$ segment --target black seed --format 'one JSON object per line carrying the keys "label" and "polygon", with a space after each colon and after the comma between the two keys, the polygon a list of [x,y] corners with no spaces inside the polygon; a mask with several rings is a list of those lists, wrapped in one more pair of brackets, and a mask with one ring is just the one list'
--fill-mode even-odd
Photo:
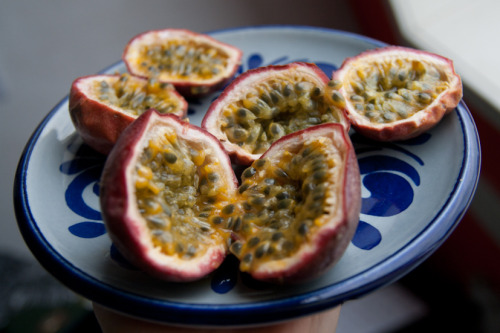
{"label": "black seed", "polygon": [[408,116],[408,114],[406,110],[402,109],[401,109],[397,111],[398,115],[403,118],[407,118]]}
{"label": "black seed", "polygon": [[404,81],[406,79],[407,75],[407,73],[405,71],[401,70],[398,75],[398,78],[400,81]]}
{"label": "black seed", "polygon": [[249,184],[247,183],[243,183],[239,188],[238,190],[240,194],[241,194],[249,188]]}
{"label": "black seed", "polygon": [[233,133],[233,136],[235,140],[244,140],[247,136],[247,131],[244,129],[240,128],[236,128]]}
{"label": "black seed", "polygon": [[218,174],[214,172],[212,172],[207,175],[207,178],[210,182],[215,183],[219,178]]}
{"label": "black seed", "polygon": [[211,215],[210,214],[206,212],[203,212],[198,215],[198,216],[203,218],[207,218]]}
{"label": "black seed", "polygon": [[265,93],[263,93],[260,97],[265,103],[270,104],[272,103],[272,101],[269,95]]}
{"label": "black seed", "polygon": [[188,247],[186,254],[186,255],[191,257],[195,255],[196,251],[196,247],[194,245],[190,244]]}
{"label": "black seed", "polygon": [[233,204],[229,204],[227,205],[222,209],[222,213],[226,215],[229,215],[233,213],[234,212],[234,208],[235,208]]}
{"label": "black seed", "polygon": [[257,248],[255,252],[255,256],[256,258],[260,258],[266,254],[268,249],[269,245],[268,243],[264,243]]}
{"label": "black seed", "polygon": [[256,169],[252,167],[250,167],[246,169],[243,173],[243,177],[248,178],[252,177],[256,172]]}
{"label": "black seed", "polygon": [[335,90],[332,94],[332,98],[335,102],[340,103],[338,102],[343,102],[344,100],[344,98],[340,92],[336,91]]}
{"label": "black seed", "polygon": [[431,101],[431,96],[427,93],[421,92],[417,94],[417,96],[419,100],[420,101],[424,103],[427,103]]}
{"label": "black seed", "polygon": [[231,245],[231,251],[236,255],[240,255],[242,248],[243,247],[241,242],[237,241]]}
{"label": "black seed", "polygon": [[302,156],[305,157],[309,155],[312,151],[313,150],[309,147],[306,147],[302,152]]}
{"label": "black seed", "polygon": [[361,95],[353,94],[355,95],[351,95],[350,98],[352,101],[359,102],[363,101],[363,97],[359,96]]}
{"label": "black seed", "polygon": [[328,86],[334,88],[339,88],[342,84],[343,83],[339,80],[331,80],[328,82]]}
{"label": "black seed", "polygon": [[275,136],[282,135],[284,134],[284,131],[281,125],[276,123],[272,123],[269,128],[270,132]]}
{"label": "black seed", "polygon": [[265,224],[269,227],[273,229],[277,230],[281,228],[281,223],[280,225],[279,221],[275,220],[272,220]]}
{"label": "black seed", "polygon": [[248,116],[248,112],[250,112],[250,111],[244,108],[239,108],[236,113],[236,115],[240,118],[246,118]]}
{"label": "black seed", "polygon": [[170,153],[165,153],[164,156],[165,159],[168,163],[172,164],[176,162],[177,160],[177,156],[175,154],[168,152]]}
{"label": "black seed", "polygon": [[211,223],[215,225],[217,225],[221,224],[224,220],[222,217],[218,216],[215,216],[211,218]]}
{"label": "black seed", "polygon": [[287,178],[288,176],[288,174],[286,172],[279,168],[277,168],[276,170],[275,168],[274,174],[278,177]]}
{"label": "black seed", "polygon": [[277,194],[276,193],[276,197],[278,200],[282,200],[287,199],[291,196],[290,195],[288,192],[284,191],[282,192],[281,192]]}
{"label": "black seed", "polygon": [[293,91],[293,88],[291,84],[289,82],[288,85],[287,83],[283,89],[283,95],[286,97],[290,96]]}
{"label": "black seed", "polygon": [[229,217],[226,224],[226,228],[228,229],[232,229],[233,225],[233,218],[231,217]]}
{"label": "black seed", "polygon": [[265,186],[262,191],[262,193],[266,196],[268,196],[270,193],[272,189],[272,187],[270,186]]}
{"label": "black seed", "polygon": [[325,195],[325,194],[322,190],[321,192],[315,193],[313,197],[313,200],[317,201],[322,200],[324,199]]}
{"label": "black seed", "polygon": [[319,181],[323,180],[326,176],[326,171],[322,170],[320,170],[313,173],[313,178],[318,181]]}
{"label": "black seed", "polygon": [[251,204],[247,202],[243,202],[243,209],[246,211],[250,211],[252,208]]}
{"label": "black seed", "polygon": [[312,96],[314,97],[318,97],[322,94],[322,90],[318,87],[314,87],[312,91]]}
{"label": "black seed", "polygon": [[248,247],[250,248],[254,247],[260,242],[260,238],[256,236],[253,236],[255,237],[250,238],[247,244]]}
{"label": "black seed", "polygon": [[394,114],[393,114],[390,112],[385,112],[383,115],[384,120],[390,121],[394,120]]}
{"label": "black seed", "polygon": [[276,232],[272,235],[271,240],[273,241],[277,241],[283,237],[284,236],[282,232]]}
{"label": "black seed", "polygon": [[238,231],[239,231],[242,225],[242,219],[239,217],[238,216],[234,222],[233,227],[232,229],[237,232]]}
{"label": "black seed", "polygon": [[182,253],[184,250],[184,246],[180,243],[176,243],[175,247],[175,251],[179,253]]}
{"label": "black seed", "polygon": [[277,207],[279,209],[285,209],[289,208],[292,202],[292,199],[283,199],[278,202]]}
{"label": "black seed", "polygon": [[243,258],[242,260],[244,261],[242,262],[249,263],[252,261],[253,257],[254,256],[250,253],[247,253]]}
{"label": "black seed", "polygon": [[299,82],[295,84],[295,90],[299,92],[303,92],[306,91],[309,86],[306,82]]}
{"label": "black seed", "polygon": [[303,236],[307,234],[309,229],[306,223],[302,223],[299,227],[298,229],[298,233]]}
{"label": "black seed", "polygon": [[265,202],[265,198],[260,196],[256,196],[250,199],[250,204],[256,206],[262,206]]}
{"label": "black seed", "polygon": [[255,161],[254,165],[256,168],[260,168],[264,166],[266,163],[266,159],[257,159],[259,160]]}
{"label": "black seed", "polygon": [[147,220],[153,224],[153,226],[158,227],[162,227],[166,225],[166,221],[162,218],[158,216],[150,216],[146,218],[148,219]]}
{"label": "black seed", "polygon": [[274,90],[270,92],[271,99],[274,104],[276,104],[284,97],[276,90]]}

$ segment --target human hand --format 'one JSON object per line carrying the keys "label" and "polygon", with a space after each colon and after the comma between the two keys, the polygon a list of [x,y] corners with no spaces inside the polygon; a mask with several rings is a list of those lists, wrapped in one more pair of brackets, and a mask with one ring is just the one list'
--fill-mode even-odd
{"label": "human hand", "polygon": [[302,333],[306,332],[315,333],[334,333],[337,326],[340,313],[340,306],[324,312],[301,318],[267,326],[247,328],[217,329],[202,328],[198,329],[172,326],[148,322],[125,316],[94,303],[94,312],[101,327],[104,333],[184,333],[188,332],[193,333],[246,333],[250,332],[269,333]]}

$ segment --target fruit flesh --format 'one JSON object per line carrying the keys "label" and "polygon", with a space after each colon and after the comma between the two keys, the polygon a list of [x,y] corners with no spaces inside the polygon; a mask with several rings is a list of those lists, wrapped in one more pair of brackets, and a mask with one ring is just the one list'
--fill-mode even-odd
{"label": "fruit flesh", "polygon": [[200,42],[192,40],[172,39],[150,45],[142,45],[138,55],[136,66],[149,77],[158,77],[161,79],[170,79],[179,80],[188,79],[196,81],[201,80],[210,80],[225,70],[228,63],[229,58],[227,54],[220,49],[215,48],[207,43]]}
{"label": "fruit flesh", "polygon": [[110,77],[106,79],[99,80],[93,83],[93,88],[97,97],[101,102],[110,104],[135,117],[138,116],[148,109],[153,108],[162,113],[178,113],[183,107],[185,102],[179,96],[175,94],[175,90],[172,85],[165,83],[161,83],[154,79],[145,80],[132,77],[127,73],[124,73],[119,76]]}
{"label": "fruit flesh", "polygon": [[225,230],[214,227],[209,217],[220,212],[231,198],[229,197],[227,180],[221,176],[219,162],[208,149],[196,146],[183,140],[179,140],[174,131],[165,131],[163,135],[150,139],[141,155],[135,170],[135,187],[138,207],[140,213],[146,220],[154,246],[167,255],[174,256],[187,260],[203,255],[210,246],[220,244],[224,239],[229,237]]}
{"label": "fruit flesh", "polygon": [[332,110],[333,106],[329,104],[325,98],[325,88],[311,81],[297,73],[280,73],[273,77],[249,88],[244,95],[228,104],[222,112],[223,116],[220,123],[221,130],[225,133],[229,141],[236,144],[252,154],[261,154],[267,150],[272,143],[287,134],[315,125],[328,122],[340,122],[338,114]]}
{"label": "fruit flesh", "polygon": [[[444,58],[424,52],[395,47],[389,47],[384,50],[368,52],[364,55],[352,58],[347,61],[349,69],[339,72],[344,72],[337,83],[343,86],[345,97],[351,105],[352,110],[374,124],[387,124],[408,119],[430,106],[448,90],[460,89],[453,86],[456,85],[460,86],[460,81],[453,69],[451,62]],[[461,95],[460,91],[457,95]]]}
{"label": "fruit flesh", "polygon": [[284,151],[280,156],[258,159],[242,173],[242,184],[239,188],[240,199],[238,209],[232,216],[233,220],[241,220],[237,231],[238,240],[231,245],[229,250],[241,260],[240,269],[244,271],[251,271],[264,263],[274,262],[274,265],[283,265],[288,258],[292,258],[302,247],[306,247],[323,225],[329,222],[332,216],[328,216],[328,212],[342,210],[338,206],[340,202],[337,196],[341,185],[342,153],[328,145],[328,141],[322,138],[313,138],[305,141],[295,152]]}

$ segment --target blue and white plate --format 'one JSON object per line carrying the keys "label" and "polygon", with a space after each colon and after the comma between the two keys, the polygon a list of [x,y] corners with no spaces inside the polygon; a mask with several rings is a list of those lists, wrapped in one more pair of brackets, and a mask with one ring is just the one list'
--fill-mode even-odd
{"label": "blue and white plate", "polygon": [[[68,287],[87,298],[127,314],[165,323],[212,326],[262,324],[302,316],[332,307],[352,298],[358,297],[396,280],[427,258],[452,232],[467,208],[474,193],[479,174],[480,154],[477,132],[469,111],[463,102],[435,128],[413,140],[395,143],[377,143],[352,134],[358,156],[363,184],[360,223],[353,240],[339,263],[322,277],[307,284],[289,287],[278,287],[261,284],[238,272],[237,263],[229,259],[215,273],[198,282],[183,284],[166,283],[152,278],[128,264],[112,246],[101,218],[98,200],[98,182],[104,159],[81,142],[69,118],[67,96],[48,114],[28,142],[19,164],[15,184],[15,206],[19,226],[30,249],[43,266]],[[288,26],[264,26],[218,31],[210,34],[215,38],[241,48],[244,54],[240,72],[260,66],[298,61],[315,62],[330,76],[345,58],[385,44],[354,34],[319,28]],[[209,104],[217,94],[190,104],[189,113],[191,122],[199,125]],[[124,63],[118,62],[103,72],[125,71]]]}

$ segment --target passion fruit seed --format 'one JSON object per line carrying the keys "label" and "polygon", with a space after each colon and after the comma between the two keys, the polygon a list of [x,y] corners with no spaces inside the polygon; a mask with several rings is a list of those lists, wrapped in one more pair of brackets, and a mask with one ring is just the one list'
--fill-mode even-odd
{"label": "passion fruit seed", "polygon": [[381,59],[367,61],[359,65],[355,70],[351,70],[345,77],[344,87],[350,100],[354,103],[354,108],[359,114],[363,115],[373,123],[388,123],[409,118],[432,103],[436,97],[449,87],[449,79],[444,71],[429,61],[413,59],[395,58],[388,57]]}
{"label": "passion fruit seed", "polygon": [[[220,124],[221,129],[226,135],[229,141],[254,154],[262,153],[268,149],[273,142],[287,134],[321,123],[334,122],[340,122],[339,115],[332,109],[336,105],[340,105],[343,99],[341,95],[328,92],[324,88],[294,73],[280,73],[274,78],[250,87],[244,98],[237,99],[226,106],[222,111],[223,117]],[[333,94],[336,99],[336,104],[332,105],[326,94]]]}
{"label": "passion fruit seed", "polygon": [[202,254],[209,245],[214,243],[222,237],[223,229],[213,227],[222,224],[224,219],[219,215],[220,211],[231,214],[225,193],[226,186],[215,170],[219,162],[209,158],[205,152],[189,148],[188,144],[178,138],[172,130],[163,135],[150,140],[141,155],[135,171],[135,188],[139,211],[144,217],[150,230],[154,245],[167,255],[177,255],[185,259],[190,259]]}
{"label": "passion fruit seed", "polygon": [[170,78],[175,79],[183,79],[188,78],[196,80],[206,80],[216,76],[226,68],[229,56],[225,52],[206,43],[193,40],[181,39],[171,39],[159,43],[141,46],[138,59],[139,58],[141,70],[149,74],[148,77],[156,77],[163,73],[167,73]]}
{"label": "passion fruit seed", "polygon": [[171,91],[175,91],[172,85],[165,83],[160,83],[155,79],[145,80],[133,78],[127,73],[123,73],[117,79],[96,81],[94,89],[99,100],[113,105],[122,109],[129,114],[134,116],[138,116],[148,109],[153,108],[157,110],[161,113],[171,113],[178,112],[181,107],[181,104],[178,97],[173,95]]}
{"label": "passion fruit seed", "polygon": [[243,172],[242,176],[244,180],[239,189],[241,205],[235,204],[233,216],[243,216],[241,230],[238,234],[241,238],[230,247],[230,251],[241,260],[240,270],[249,271],[253,265],[267,261],[278,260],[289,256],[298,250],[306,237],[323,223],[321,218],[324,213],[324,208],[331,203],[324,182],[330,173],[336,173],[335,160],[321,142],[317,139],[305,142],[301,149],[295,154],[286,153],[278,162],[274,164],[264,158],[258,159]]}

